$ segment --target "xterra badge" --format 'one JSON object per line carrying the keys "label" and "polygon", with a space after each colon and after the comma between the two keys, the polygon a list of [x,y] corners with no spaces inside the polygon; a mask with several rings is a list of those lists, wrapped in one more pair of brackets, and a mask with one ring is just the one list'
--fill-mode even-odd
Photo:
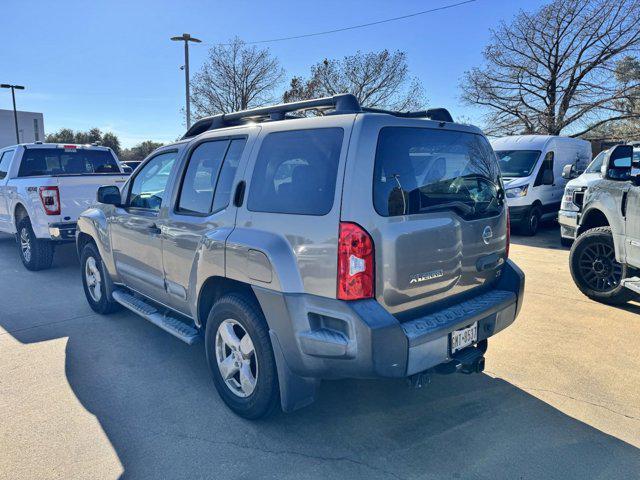
{"label": "xterra badge", "polygon": [[425,273],[415,274],[410,277],[410,284],[420,283],[426,281],[442,277],[444,273],[442,269],[437,270]]}

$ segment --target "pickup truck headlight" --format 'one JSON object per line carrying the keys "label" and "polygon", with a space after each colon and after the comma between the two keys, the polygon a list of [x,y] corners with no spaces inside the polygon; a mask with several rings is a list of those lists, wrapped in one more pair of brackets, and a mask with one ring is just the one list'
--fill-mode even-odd
{"label": "pickup truck headlight", "polygon": [[581,189],[571,188],[565,188],[560,208],[562,210],[568,211],[579,212],[581,208],[575,204],[573,200],[574,200],[574,193]]}
{"label": "pickup truck headlight", "polygon": [[513,198],[522,197],[526,196],[526,195],[528,191],[528,184],[516,187],[508,188],[505,190],[505,194],[507,198]]}

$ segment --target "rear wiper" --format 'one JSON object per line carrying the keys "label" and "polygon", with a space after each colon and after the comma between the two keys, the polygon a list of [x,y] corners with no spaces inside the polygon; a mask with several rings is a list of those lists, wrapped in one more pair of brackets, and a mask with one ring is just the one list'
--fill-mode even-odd
{"label": "rear wiper", "polygon": [[459,201],[452,201],[444,203],[428,206],[420,209],[418,213],[430,212],[428,211],[447,210],[456,209],[460,211],[464,214],[471,214],[475,213],[475,208],[463,202]]}

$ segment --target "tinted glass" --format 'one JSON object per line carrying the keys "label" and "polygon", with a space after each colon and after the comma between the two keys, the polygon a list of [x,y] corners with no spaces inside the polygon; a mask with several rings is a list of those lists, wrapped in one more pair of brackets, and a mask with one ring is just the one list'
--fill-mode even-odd
{"label": "tinted glass", "polygon": [[496,151],[499,161],[499,165],[501,172],[504,177],[524,177],[529,176],[532,172],[541,153],[540,151],[520,150],[504,150],[500,151]]}
{"label": "tinted glass", "polygon": [[586,167],[585,173],[600,173],[603,163],[606,152],[607,151],[603,151],[598,154],[587,168]]}
{"label": "tinted glass", "polygon": [[173,164],[176,158],[177,152],[168,152],[154,157],[137,172],[131,187],[129,206],[136,208],[141,208],[159,211],[163,199],[166,187]]}
{"label": "tinted glass", "polygon": [[75,149],[53,148],[30,148],[25,150],[21,163],[19,173],[19,177],[47,175],[52,175],[105,174],[121,173],[119,167],[111,151],[79,148]]}
{"label": "tinted glass", "polygon": [[229,140],[221,140],[202,143],[193,151],[183,181],[177,210],[183,213],[207,214],[211,211],[215,186],[222,163],[229,144]]}
{"label": "tinted glass", "polygon": [[10,162],[13,156],[14,151],[10,150],[3,153],[0,157],[0,179],[5,178],[8,172],[10,166]]}
{"label": "tinted glass", "polygon": [[311,215],[323,215],[328,213],[333,205],[337,172],[344,130],[340,128],[328,128],[271,133],[263,140],[253,173],[248,200],[248,208],[253,211]]}
{"label": "tinted glass", "polygon": [[492,150],[485,138],[476,134],[420,128],[387,127],[381,130],[378,141],[374,172],[374,205],[377,212],[384,216],[392,216],[416,214],[443,208],[455,209],[466,218],[495,215],[501,211],[499,169]]}
{"label": "tinted glass", "polygon": [[246,141],[246,139],[235,139],[232,140],[225,157],[223,165],[220,172],[215,190],[212,211],[215,212],[228,206],[231,196],[231,191],[237,170]]}

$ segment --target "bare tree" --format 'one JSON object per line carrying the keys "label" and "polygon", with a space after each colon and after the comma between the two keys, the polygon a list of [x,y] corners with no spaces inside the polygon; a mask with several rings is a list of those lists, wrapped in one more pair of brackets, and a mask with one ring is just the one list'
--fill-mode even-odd
{"label": "bare tree", "polygon": [[462,98],[466,103],[486,107],[486,132],[496,134],[529,133],[582,135],[611,122],[638,117],[638,112],[629,111],[620,101],[630,95],[639,86],[637,81],[619,82],[613,73],[623,56],[637,51],[640,44],[640,0],[556,0],[534,12],[520,12],[510,24],[503,23],[492,32],[491,41],[484,51],[485,66],[467,71],[462,83]]}
{"label": "bare tree", "polygon": [[281,67],[278,59],[271,55],[268,49],[260,49],[254,46],[248,46],[238,38],[234,38],[229,45],[217,45],[210,49],[207,60],[201,69],[194,77],[192,81],[191,99],[194,110],[197,117],[230,112],[260,106],[274,101],[274,90],[280,85],[284,78],[284,71]]}
{"label": "bare tree", "polygon": [[311,67],[311,74],[308,80],[296,76],[291,80],[289,89],[284,94],[284,102],[348,93],[354,94],[363,106],[392,109],[401,111],[422,108],[425,103],[423,88],[416,78],[410,78],[405,52],[398,51],[391,53],[387,49],[379,52],[357,53],[338,60],[325,59]]}

